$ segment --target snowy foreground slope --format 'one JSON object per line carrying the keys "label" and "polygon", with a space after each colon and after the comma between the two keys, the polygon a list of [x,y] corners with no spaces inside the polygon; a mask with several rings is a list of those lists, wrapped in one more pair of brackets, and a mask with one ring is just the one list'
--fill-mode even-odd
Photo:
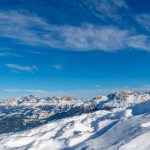
{"label": "snowy foreground slope", "polygon": [[[106,97],[102,97],[96,98],[89,102],[84,102],[80,101],[70,100],[66,98],[61,102],[61,109],[63,108],[66,113],[73,108],[76,107],[78,112],[80,107],[83,110],[78,113],[73,109],[75,111],[70,111],[71,115],[67,117],[62,116],[58,119],[53,119],[48,122],[33,128],[29,129],[22,129],[22,131],[16,132],[18,131],[0,134],[0,150],[28,150],[75,150],[73,149],[82,150],[135,150],[149,150],[150,148],[150,97],[149,93],[142,93],[130,91],[126,92],[119,92],[111,94]],[[9,100],[5,103],[1,103],[1,109],[3,104],[3,109],[9,105],[9,107],[17,107],[17,113],[23,113],[21,109],[20,111],[17,106],[21,104],[15,103],[17,99],[11,101]],[[28,107],[29,111],[31,107],[34,111],[33,105],[29,104],[30,102],[24,101],[26,103],[20,108]],[[5,114],[10,119],[10,114],[6,114],[3,110],[3,118]],[[52,110],[58,113],[58,111],[54,110],[59,106],[55,106]],[[2,108],[1,110],[1,117],[2,115]],[[59,103],[57,100],[57,105]],[[41,102],[40,105],[43,103],[39,100]],[[35,110],[37,106],[36,104]],[[47,116],[49,116],[47,112]],[[63,113],[59,113],[61,115]]]}

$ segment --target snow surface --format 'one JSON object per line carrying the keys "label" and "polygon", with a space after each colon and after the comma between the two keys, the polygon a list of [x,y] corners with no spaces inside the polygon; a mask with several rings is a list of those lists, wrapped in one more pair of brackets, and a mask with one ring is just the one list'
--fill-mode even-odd
{"label": "snow surface", "polygon": [[[94,110],[92,106],[92,111],[86,112],[79,114],[52,120],[48,122],[33,128],[29,129],[24,129],[18,132],[14,132],[4,133],[0,134],[0,150],[58,150],[150,150],[150,101],[147,94],[146,95],[147,98],[143,98],[143,94],[135,92],[124,92],[115,94],[115,98],[109,95],[107,99],[103,99],[99,100],[95,99],[97,102]],[[83,102],[82,101],[64,101],[65,105],[65,111],[67,111],[66,106],[70,105],[70,103],[76,103],[72,106],[82,106],[88,104]],[[39,100],[41,106],[45,100]],[[30,104],[30,108],[34,111],[33,105]],[[5,103],[5,107],[8,107],[9,101],[7,101],[7,106]],[[11,115],[12,116],[16,115],[16,111]],[[2,115],[6,115],[4,110]],[[13,105],[18,106],[18,104],[14,104],[13,100]],[[18,113],[20,112],[17,106]],[[114,107],[114,102],[115,104],[116,107]],[[124,104],[119,104],[122,102]],[[110,104],[111,101],[112,107]],[[114,92],[112,95],[114,96]],[[89,109],[89,102],[88,107]],[[91,108],[91,102],[90,105]]]}

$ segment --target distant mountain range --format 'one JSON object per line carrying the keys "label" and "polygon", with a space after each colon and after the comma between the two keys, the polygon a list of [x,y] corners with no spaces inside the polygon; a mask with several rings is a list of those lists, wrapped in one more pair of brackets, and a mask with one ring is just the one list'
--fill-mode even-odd
{"label": "distant mountain range", "polygon": [[67,96],[61,97],[51,97],[41,98],[33,96],[33,95],[8,99],[0,102],[0,150],[149,150],[150,148],[150,93],[143,93],[135,91],[123,91],[109,94],[110,95],[96,97],[88,101],[76,99]]}
{"label": "distant mountain range", "polygon": [[0,101],[0,134],[5,133],[21,131],[28,129],[29,129],[42,125],[54,120],[80,115],[86,113],[90,113],[99,110],[110,110],[115,108],[119,109],[119,108],[123,109],[141,102],[146,101],[150,99],[150,93],[142,93],[135,91],[121,91],[123,92],[118,92],[112,93],[106,96],[102,96],[96,97],[90,100],[85,101],[85,100],[74,99],[70,97],[66,96],[62,97],[52,97],[40,98],[32,95],[28,96],[19,97],[13,98],[11,98],[7,100]]}

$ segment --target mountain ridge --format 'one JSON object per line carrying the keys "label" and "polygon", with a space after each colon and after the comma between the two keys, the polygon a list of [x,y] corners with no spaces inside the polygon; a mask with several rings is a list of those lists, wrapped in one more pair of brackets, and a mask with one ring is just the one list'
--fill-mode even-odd
{"label": "mountain ridge", "polygon": [[32,95],[28,96],[24,96],[1,101],[0,104],[0,122],[1,120],[0,129],[0,134],[4,133],[15,132],[33,128],[47,123],[51,121],[68,117],[80,115],[85,113],[89,113],[100,110],[122,109],[126,109],[125,108],[133,105],[150,99],[150,94],[148,93],[143,93],[136,91],[120,91],[122,92],[117,92],[109,94],[106,96],[99,96],[87,101],[78,99],[74,99],[70,97],[66,96],[62,97],[52,97],[40,98]]}

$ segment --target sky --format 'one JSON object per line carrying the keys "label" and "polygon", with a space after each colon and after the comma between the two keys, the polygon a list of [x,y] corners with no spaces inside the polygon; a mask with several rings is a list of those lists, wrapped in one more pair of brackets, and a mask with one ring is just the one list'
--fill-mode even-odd
{"label": "sky", "polygon": [[150,1],[148,0],[61,0],[58,1],[54,0],[31,0],[0,0],[0,98],[2,99],[14,96],[27,95],[33,94],[39,96],[59,96],[68,95],[74,97],[88,98],[108,93],[112,91],[128,89],[149,90],[150,86]]}

